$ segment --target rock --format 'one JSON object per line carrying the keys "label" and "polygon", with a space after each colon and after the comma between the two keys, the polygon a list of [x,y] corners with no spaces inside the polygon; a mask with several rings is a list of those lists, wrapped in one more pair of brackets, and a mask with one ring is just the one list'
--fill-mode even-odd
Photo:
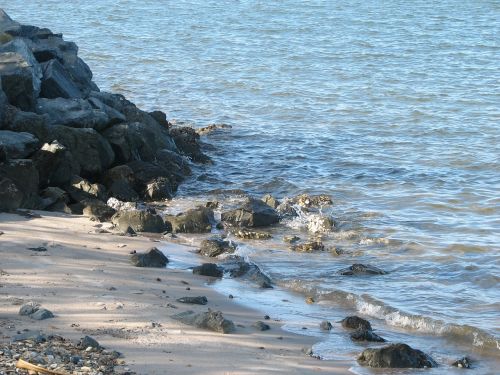
{"label": "rock", "polygon": [[22,159],[27,157],[33,153],[37,149],[39,145],[39,140],[33,135],[29,133],[25,132],[16,132],[5,130],[0,130],[0,145],[6,152],[8,158],[15,159]]}
{"label": "rock", "polygon": [[342,327],[352,329],[368,330],[371,331],[372,329],[370,322],[357,316],[350,316],[345,318],[341,321]]}
{"label": "rock", "polygon": [[253,327],[260,331],[265,331],[270,330],[270,326],[267,324],[261,321],[257,321],[251,326]]}
{"label": "rock", "polygon": [[294,203],[298,204],[300,206],[305,208],[314,207],[318,208],[322,206],[329,205],[333,204],[331,197],[327,195],[314,195],[302,194],[293,198]]}
{"label": "rock", "polygon": [[13,181],[8,178],[4,177],[0,177],[0,211],[6,210],[7,211],[14,210],[21,207],[24,197],[23,193],[17,186]]}
{"label": "rock", "polygon": [[386,340],[375,333],[371,330],[363,329],[359,329],[349,335],[353,341],[360,341],[379,342],[385,342]]}
{"label": "rock", "polygon": [[279,206],[279,202],[273,196],[269,194],[267,194],[262,197],[262,201],[268,205],[272,208],[275,209]]}
{"label": "rock", "polygon": [[48,187],[42,191],[41,191],[40,195],[42,199],[42,205],[44,209],[50,210],[55,206],[53,205],[59,204],[56,208],[61,208],[60,204],[66,205],[69,201],[69,197],[67,193],[63,190],[57,187]]}
{"label": "rock", "polygon": [[102,348],[98,341],[93,338],[89,336],[84,336],[84,337],[80,339],[79,344],[78,342],[77,347],[84,349],[86,349],[90,347],[94,349],[100,349]]}
{"label": "rock", "polygon": [[95,221],[102,222],[109,221],[116,212],[113,208],[109,207],[108,205],[101,201],[96,199],[85,199],[80,202],[83,204],[83,209],[82,213],[86,216]]}
{"label": "rock", "polygon": [[146,186],[145,194],[148,199],[155,201],[159,201],[169,199],[171,199],[172,195],[173,187],[171,182],[169,178],[163,177],[158,177],[149,182]]}
{"label": "rock", "polygon": [[325,320],[320,323],[320,329],[326,331],[330,331],[333,327],[330,321]]}
{"label": "rock", "polygon": [[308,252],[319,251],[323,251],[325,248],[322,242],[320,241],[309,241],[311,242],[301,243],[303,244],[293,245],[291,248],[292,251],[299,252]]}
{"label": "rock", "polygon": [[28,340],[34,342],[35,344],[39,344],[47,341],[47,336],[40,331],[32,331],[28,330],[28,331],[23,332],[12,337],[11,341],[13,342],[26,341]]}
{"label": "rock", "polygon": [[216,132],[217,130],[224,129],[231,129],[232,127],[231,125],[223,124],[211,124],[205,127],[199,128],[195,130],[198,135],[202,136],[203,135],[207,135]]}
{"label": "rock", "polygon": [[471,362],[472,362],[468,357],[464,357],[452,363],[452,366],[460,368],[464,368],[469,369],[471,368]]}
{"label": "rock", "polygon": [[113,182],[108,191],[109,195],[123,201],[129,202],[133,202],[139,200],[139,197],[136,191],[134,190],[129,182],[125,180],[119,180],[114,182]]}
{"label": "rock", "polygon": [[373,266],[361,264],[354,264],[351,266],[340,270],[337,272],[341,275],[345,275],[349,276],[354,275],[383,275],[387,274],[387,272]]}
{"label": "rock", "polygon": [[173,319],[178,320],[185,324],[222,333],[230,333],[235,331],[235,326],[233,322],[227,319],[225,319],[220,311],[211,311],[210,308],[207,312],[197,313],[190,311],[183,312],[172,316]]}
{"label": "rock", "polygon": [[35,320],[43,320],[47,319],[55,317],[54,316],[52,312],[44,308],[41,308],[37,310],[37,311],[30,315],[31,318]]}
{"label": "rock", "polygon": [[139,204],[136,202],[124,202],[112,197],[107,200],[106,204],[117,211],[135,211],[139,209]]}
{"label": "rock", "polygon": [[0,207],[11,208],[9,209],[20,208],[38,208],[41,202],[38,194],[39,174],[32,161],[28,159],[14,159],[0,164],[0,185],[3,187],[0,190]]}
{"label": "rock", "polygon": [[163,218],[172,226],[172,231],[175,233],[181,232],[182,233],[201,233],[210,232],[214,221],[213,211],[205,207],[201,206],[194,209],[189,210],[176,216],[171,215],[167,215]]}
{"label": "rock", "polygon": [[174,175],[172,171],[156,162],[146,162],[137,160],[127,164],[127,166],[131,168],[133,172],[132,178],[133,176],[132,187],[136,191],[146,199],[150,199],[148,191],[148,186],[152,183],[159,182],[163,177],[167,180],[162,180],[163,188],[167,189],[166,193],[175,192],[178,185],[177,181],[181,181]]}
{"label": "rock", "polygon": [[17,132],[26,132],[34,135],[41,143],[54,141],[49,137],[49,129],[46,122],[47,118],[32,112],[24,112],[13,106],[8,105],[5,110],[3,125],[0,121],[0,128]]}
{"label": "rock", "polygon": [[178,299],[177,298],[177,302],[189,304],[191,304],[206,305],[208,302],[207,298],[204,296],[191,297],[187,296],[189,297],[182,297]]}
{"label": "rock", "polygon": [[258,266],[254,264],[246,262],[240,257],[236,257],[223,265],[224,271],[228,272],[231,277],[244,277],[255,283],[262,288],[272,288],[272,282],[270,278],[262,272]]}
{"label": "rock", "polygon": [[174,140],[176,145],[181,152],[190,158],[195,162],[200,163],[208,163],[212,160],[201,151],[201,147],[199,143],[199,136],[193,128],[187,127],[172,127],[170,130],[170,134]]}
{"label": "rock", "polygon": [[125,165],[120,165],[110,169],[103,174],[102,180],[107,188],[110,195],[122,201],[137,201],[139,197],[136,191],[132,188],[133,174],[133,170],[129,166]]}
{"label": "rock", "polygon": [[255,227],[271,225],[278,222],[279,218],[277,212],[272,208],[263,202],[263,201],[252,198],[248,198],[244,205],[240,208],[222,213],[221,220],[235,226],[242,227]]}
{"label": "rock", "polygon": [[200,266],[194,267],[193,270],[193,274],[198,274],[196,275],[215,277],[221,278],[223,275],[223,269],[217,266],[216,264],[212,263],[204,263]]}
{"label": "rock", "polygon": [[159,215],[143,210],[132,210],[128,211],[118,211],[111,219],[112,223],[116,225],[120,231],[125,231],[129,227],[133,229],[136,232],[144,232],[161,233],[165,232],[168,228]]}
{"label": "rock", "polygon": [[189,166],[189,162],[187,158],[182,156],[179,154],[170,150],[163,149],[156,152],[156,163],[162,167],[168,169],[171,173],[169,177],[175,181],[180,182],[187,176],[191,174],[191,170]]}
{"label": "rock", "polygon": [[87,180],[79,176],[73,176],[69,182],[69,185],[65,188],[73,200],[77,201],[81,201],[85,199],[96,199],[104,201],[107,200],[107,193],[104,185],[96,183],[91,183]]}
{"label": "rock", "polygon": [[74,158],[68,148],[56,141],[49,143],[45,143],[40,150],[38,150],[32,158],[39,173],[40,185],[42,187],[51,185],[54,186],[63,186],[70,182],[74,175],[78,175],[80,172],[80,165]]}
{"label": "rock", "polygon": [[46,252],[47,250],[47,248],[43,246],[39,246],[37,247],[28,247],[27,249],[32,251],[39,252]]}
{"label": "rock", "polygon": [[156,122],[167,129],[169,129],[172,125],[167,119],[166,115],[164,112],[157,110],[156,111],[152,111],[148,113]]}
{"label": "rock", "polygon": [[276,210],[281,218],[292,218],[298,216],[297,210],[295,208],[295,204],[291,198],[286,198],[277,206]]}
{"label": "rock", "polygon": [[314,234],[321,233],[327,233],[331,231],[333,229],[334,223],[332,219],[318,214],[319,215],[310,215],[308,219],[307,227],[309,232]]}
{"label": "rock", "polygon": [[358,362],[363,366],[367,366],[377,368],[428,368],[437,367],[436,362],[431,357],[419,350],[414,349],[407,345],[398,343],[399,344],[393,344],[380,348],[373,348],[365,349],[358,358]]}
{"label": "rock", "polygon": [[156,248],[152,248],[146,253],[138,253],[132,254],[130,258],[133,265],[137,267],[145,267],[164,268],[169,261],[167,257],[159,250]]}
{"label": "rock", "polygon": [[34,313],[39,310],[41,306],[37,303],[32,301],[29,302],[22,305],[19,311],[19,315],[24,316],[28,316]]}
{"label": "rock", "polygon": [[200,249],[199,251],[201,255],[209,257],[216,257],[224,253],[233,253],[236,249],[234,245],[229,241],[225,241],[220,238],[210,238],[201,242]]}
{"label": "rock", "polygon": [[72,81],[70,75],[59,61],[55,59],[52,59],[42,64],[43,76],[41,84],[41,91],[40,96],[43,98],[82,98],[83,94],[79,89]]}
{"label": "rock", "polygon": [[239,238],[244,239],[260,240],[265,239],[269,239],[272,237],[269,233],[254,231],[252,231],[244,229],[239,229],[234,232],[234,235]]}

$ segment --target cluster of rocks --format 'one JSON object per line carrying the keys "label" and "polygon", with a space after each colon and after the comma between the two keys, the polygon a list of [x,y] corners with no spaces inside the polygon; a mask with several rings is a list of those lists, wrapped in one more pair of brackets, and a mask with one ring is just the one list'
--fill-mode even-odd
{"label": "cluster of rocks", "polygon": [[24,316],[28,316],[32,319],[37,320],[43,320],[55,317],[52,312],[35,302],[31,301],[22,305],[19,311],[19,315]]}
{"label": "cluster of rocks", "polygon": [[108,219],[116,211],[104,204],[111,196],[122,201],[156,201],[170,198],[184,178],[190,174],[189,160],[204,163],[211,161],[201,150],[198,133],[194,129],[183,127],[172,127],[163,111],[144,112],[121,95],[100,91],[94,82],[91,70],[78,55],[78,48],[75,43],[64,40],[62,34],[53,33],[49,29],[19,24],[0,9],[0,210],[13,210],[19,208],[54,210]]}
{"label": "cluster of rocks", "polygon": [[106,350],[99,345],[96,340],[87,336],[81,339],[78,344],[56,335],[47,336],[39,332],[25,332],[20,334],[10,343],[0,345],[0,375],[38,373],[24,368],[16,369],[16,365],[23,362],[49,370],[45,372],[37,372],[41,373],[61,373],[79,375],[106,375],[111,374],[134,375],[123,366],[124,362],[120,357],[120,353]]}

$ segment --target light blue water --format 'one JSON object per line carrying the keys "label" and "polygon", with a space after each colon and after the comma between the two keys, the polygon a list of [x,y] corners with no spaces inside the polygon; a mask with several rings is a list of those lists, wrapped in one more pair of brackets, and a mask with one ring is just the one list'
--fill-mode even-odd
{"label": "light blue water", "polygon": [[[15,20],[48,27],[80,45],[80,54],[91,67],[101,89],[120,92],[145,109],[163,109],[170,118],[196,126],[217,122],[233,125],[232,131],[214,134],[207,139],[216,146],[210,153],[215,162],[181,189],[180,195],[202,195],[215,188],[240,188],[254,194],[271,193],[281,197],[303,192],[331,194],[336,202],[331,213],[341,226],[327,240],[346,249],[349,255],[334,258],[327,254],[291,255],[279,241],[246,249],[281,285],[320,294],[335,291],[334,300],[338,302],[342,293],[352,293],[351,303],[344,298],[341,306],[381,319],[393,330],[406,329],[453,339],[460,337],[473,354],[498,356],[500,304],[500,42],[500,2],[496,1],[286,1],[207,1],[112,0],[62,2],[49,0],[11,1],[2,5]],[[334,271],[354,262],[367,262],[392,271],[386,278],[341,280]]]}

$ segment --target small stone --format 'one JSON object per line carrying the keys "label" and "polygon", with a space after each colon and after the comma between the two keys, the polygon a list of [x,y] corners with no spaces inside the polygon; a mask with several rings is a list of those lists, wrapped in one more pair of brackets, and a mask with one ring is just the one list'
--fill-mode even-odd
{"label": "small stone", "polygon": [[208,302],[207,298],[204,296],[199,296],[195,297],[184,297],[177,299],[177,301],[182,303],[191,304],[206,305]]}
{"label": "small stone", "polygon": [[331,330],[333,326],[332,326],[331,322],[325,320],[320,323],[320,329],[325,331],[329,331]]}
{"label": "small stone", "polygon": [[452,363],[452,367],[453,366],[460,368],[464,368],[469,369],[471,368],[471,361],[468,357],[464,357]]}
{"label": "small stone", "polygon": [[313,297],[307,297],[305,301],[306,301],[307,304],[311,304],[315,303],[315,301]]}
{"label": "small stone", "polygon": [[264,318],[266,320],[270,320],[270,316],[269,315],[265,315]]}
{"label": "small stone", "polygon": [[231,294],[229,294],[228,298],[231,299],[233,299],[235,297]]}
{"label": "small stone", "polygon": [[263,331],[270,330],[270,326],[267,324],[261,321],[257,321],[251,326],[253,327],[260,331]]}

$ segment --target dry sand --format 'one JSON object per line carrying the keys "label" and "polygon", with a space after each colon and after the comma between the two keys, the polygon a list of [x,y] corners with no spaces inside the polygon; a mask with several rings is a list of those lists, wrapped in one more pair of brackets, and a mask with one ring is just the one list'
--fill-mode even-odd
{"label": "dry sand", "polygon": [[[321,361],[304,355],[300,350],[315,343],[312,338],[292,334],[282,330],[277,322],[265,321],[271,325],[271,331],[258,332],[250,325],[263,318],[262,313],[238,305],[236,301],[218,293],[206,286],[207,278],[195,276],[184,270],[141,268],[131,266],[128,260],[130,250],[144,251],[156,244],[146,237],[126,237],[105,233],[95,234],[95,223],[84,217],[37,211],[41,218],[28,218],[15,214],[0,214],[0,259],[0,341],[7,341],[18,331],[25,329],[39,329],[48,334],[57,334],[76,341],[86,334],[95,338],[106,348],[123,352],[127,368],[140,374],[341,374],[348,373],[349,362]],[[237,332],[225,335],[191,327],[169,318],[174,314],[187,310],[206,311],[208,307],[220,311],[237,325]],[[33,300],[56,314],[55,318],[38,322],[18,314],[20,304]],[[206,296],[209,302],[207,306],[185,305],[175,301],[182,296]],[[27,247],[46,246],[47,252],[33,252]],[[167,248],[182,245],[167,244]]]}

